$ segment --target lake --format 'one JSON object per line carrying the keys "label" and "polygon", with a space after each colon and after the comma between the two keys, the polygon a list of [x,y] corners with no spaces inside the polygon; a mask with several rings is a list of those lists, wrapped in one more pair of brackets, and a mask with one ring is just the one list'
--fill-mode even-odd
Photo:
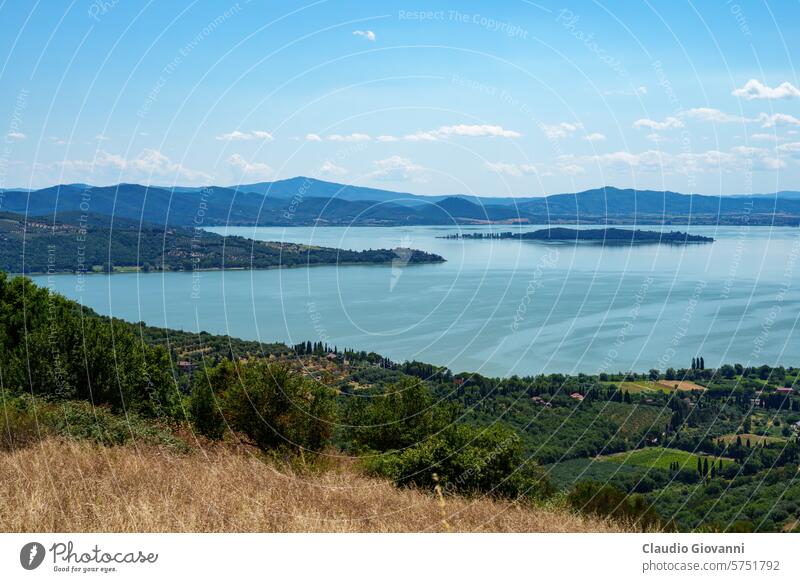
{"label": "lake", "polygon": [[354,266],[192,273],[137,273],[87,276],[81,288],[75,275],[37,276],[32,279],[105,314],[153,325],[292,344],[308,340],[379,352],[396,360],[415,359],[465,371],[501,376],[556,372],[572,373],[688,367],[694,355],[703,355],[707,368],[724,363],[799,365],[800,361],[798,266],[800,230],[793,228],[743,227],[692,227],[689,232],[716,237],[713,244],[677,246],[607,246],[588,244],[549,244],[512,240],[445,240],[438,237],[459,232],[478,232],[492,227],[400,227],[216,228],[207,230],[255,238],[353,249],[411,247],[444,255],[447,263],[426,265]]}

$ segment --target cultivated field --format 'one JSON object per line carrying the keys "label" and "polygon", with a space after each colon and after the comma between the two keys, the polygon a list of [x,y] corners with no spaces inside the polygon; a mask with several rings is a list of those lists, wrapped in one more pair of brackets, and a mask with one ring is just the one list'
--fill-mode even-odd
{"label": "cultivated field", "polygon": [[617,384],[621,390],[630,392],[631,394],[657,391],[664,392],[680,391],[705,390],[705,387],[690,381],[677,381],[661,380],[657,381],[641,380],[635,381],[626,381],[617,383],[611,382],[605,382],[605,384]]}
{"label": "cultivated field", "polygon": [[744,434],[730,434],[720,437],[720,439],[727,444],[734,443],[739,436],[744,444],[749,439],[752,445],[761,444],[782,443],[787,442],[785,438],[747,433]]}
{"label": "cultivated field", "polygon": [[[695,454],[681,450],[661,447],[650,447],[601,457],[599,459],[618,463],[634,465],[649,468],[657,468],[669,470],[671,464],[677,462],[681,469],[695,469],[698,458],[708,459],[709,463],[718,462],[718,458],[709,456]],[[722,458],[723,466],[733,462],[732,460]]]}

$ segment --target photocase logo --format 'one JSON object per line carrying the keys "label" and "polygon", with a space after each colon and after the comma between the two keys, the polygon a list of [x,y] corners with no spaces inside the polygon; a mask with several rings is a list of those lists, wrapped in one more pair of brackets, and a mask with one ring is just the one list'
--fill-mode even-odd
{"label": "photocase logo", "polygon": [[29,542],[23,546],[20,552],[20,562],[23,568],[27,570],[33,570],[40,566],[45,557],[45,549],[43,545],[37,542]]}

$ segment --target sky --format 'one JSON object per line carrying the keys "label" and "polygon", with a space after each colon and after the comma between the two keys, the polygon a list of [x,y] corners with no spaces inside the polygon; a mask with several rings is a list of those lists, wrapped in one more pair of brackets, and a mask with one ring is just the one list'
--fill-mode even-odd
{"label": "sky", "polygon": [[233,185],[303,176],[419,194],[467,193],[488,196],[536,196],[608,186],[728,195],[800,190],[800,83],[793,55],[800,55],[800,6],[799,2],[590,2],[509,0],[505,2],[215,1],[136,2],[128,0],[0,1],[0,188],[35,188],[75,182],[103,185],[125,182],[164,185]]}

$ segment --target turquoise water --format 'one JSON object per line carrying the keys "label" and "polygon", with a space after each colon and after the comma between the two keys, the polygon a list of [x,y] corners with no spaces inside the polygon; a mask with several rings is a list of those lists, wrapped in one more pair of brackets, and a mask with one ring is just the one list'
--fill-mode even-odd
{"label": "turquoise water", "polygon": [[[249,237],[357,249],[408,246],[437,253],[448,259],[444,264],[408,266],[353,266],[222,272],[91,275],[82,284],[72,275],[33,277],[37,281],[102,313],[159,326],[228,334],[243,338],[292,343],[321,339],[337,346],[377,351],[397,360],[414,359],[447,366],[456,371],[478,371],[491,375],[660,369],[689,366],[692,356],[703,355],[707,366],[730,362],[800,365],[798,262],[800,231],[792,228],[696,227],[691,232],[713,236],[718,240],[709,245],[624,247],[504,241],[443,240],[436,237],[459,231],[455,227],[354,228],[230,228],[226,232]],[[473,232],[484,227],[467,227],[460,230]]]}

